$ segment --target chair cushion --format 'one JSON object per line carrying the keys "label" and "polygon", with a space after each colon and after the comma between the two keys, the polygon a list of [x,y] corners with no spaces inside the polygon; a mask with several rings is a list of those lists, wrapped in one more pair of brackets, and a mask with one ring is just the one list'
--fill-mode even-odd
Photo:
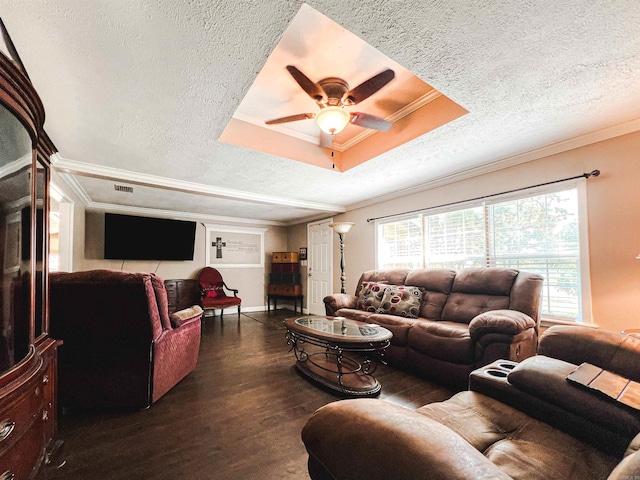
{"label": "chair cushion", "polygon": [[202,308],[222,308],[241,304],[241,299],[238,297],[231,297],[223,296],[225,297],[204,298],[201,300],[201,304]]}

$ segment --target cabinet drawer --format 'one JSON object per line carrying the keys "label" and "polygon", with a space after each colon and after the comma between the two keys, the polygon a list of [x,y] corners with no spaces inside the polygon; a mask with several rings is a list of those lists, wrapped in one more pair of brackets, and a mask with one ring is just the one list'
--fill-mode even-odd
{"label": "cabinet drawer", "polygon": [[294,263],[298,262],[299,257],[298,256],[298,252],[273,252],[272,257],[272,263]]}
{"label": "cabinet drawer", "polygon": [[41,465],[44,459],[43,436],[43,424],[41,419],[38,415],[32,424],[13,445],[12,448],[0,456],[0,475],[8,471],[14,474],[16,479],[22,479],[33,478],[32,475]]}
{"label": "cabinet drawer", "polygon": [[299,273],[299,263],[273,263],[271,268],[272,273]]}
{"label": "cabinet drawer", "polygon": [[42,376],[38,375],[33,380],[29,382],[29,387],[12,402],[4,407],[0,411],[0,427],[5,429],[6,436],[0,436],[0,454],[1,454],[8,448],[30,428],[34,421],[34,417],[39,418],[42,412],[44,405],[44,398],[42,380]]}
{"label": "cabinet drawer", "polygon": [[276,274],[272,273],[270,276],[270,283],[272,284],[295,285],[300,284],[300,274]]}
{"label": "cabinet drawer", "polygon": [[288,285],[272,284],[268,284],[268,295],[298,296],[302,294],[302,285]]}
{"label": "cabinet drawer", "polygon": [[25,384],[17,388],[16,392],[3,400],[0,407],[0,474],[10,471],[14,474],[16,479],[34,478],[32,475],[40,466],[44,457],[45,438],[46,434],[43,417],[50,415],[45,405],[45,393],[51,394],[49,382],[45,383],[46,365],[41,364]]}

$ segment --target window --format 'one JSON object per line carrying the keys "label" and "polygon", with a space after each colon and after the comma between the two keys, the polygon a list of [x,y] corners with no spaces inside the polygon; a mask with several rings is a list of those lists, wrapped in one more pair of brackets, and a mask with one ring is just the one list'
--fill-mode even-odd
{"label": "window", "polygon": [[509,197],[504,196],[454,209],[442,209],[377,222],[377,268],[400,268],[443,267],[458,270],[465,267],[488,266],[517,269],[542,274],[544,278],[542,313],[545,317],[576,321],[589,321],[588,267],[585,259],[586,253],[585,227],[580,223],[580,189],[577,185],[567,189],[540,191],[531,196]]}

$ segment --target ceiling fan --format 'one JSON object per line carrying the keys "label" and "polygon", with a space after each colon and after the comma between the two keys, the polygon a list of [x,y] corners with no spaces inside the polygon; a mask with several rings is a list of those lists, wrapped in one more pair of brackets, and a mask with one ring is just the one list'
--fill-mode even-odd
{"label": "ceiling fan", "polygon": [[370,78],[356,87],[350,90],[347,82],[340,78],[334,77],[324,78],[315,83],[293,65],[285,67],[300,86],[320,107],[320,111],[316,113],[304,113],[288,116],[266,121],[265,124],[269,125],[315,118],[316,122],[322,131],[320,143],[321,148],[331,145],[331,136],[340,133],[350,123],[366,128],[382,131],[388,131],[393,124],[381,118],[361,112],[348,112],[344,107],[355,105],[374,94],[390,82],[395,76],[394,71],[390,69],[385,70]]}

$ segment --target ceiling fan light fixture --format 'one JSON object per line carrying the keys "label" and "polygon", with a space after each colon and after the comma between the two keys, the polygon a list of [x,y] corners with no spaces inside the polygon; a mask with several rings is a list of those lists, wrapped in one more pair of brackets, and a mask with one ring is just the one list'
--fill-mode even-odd
{"label": "ceiling fan light fixture", "polygon": [[350,115],[344,108],[336,106],[330,106],[320,110],[315,117],[316,122],[322,131],[329,134],[334,135],[343,131],[350,119]]}

